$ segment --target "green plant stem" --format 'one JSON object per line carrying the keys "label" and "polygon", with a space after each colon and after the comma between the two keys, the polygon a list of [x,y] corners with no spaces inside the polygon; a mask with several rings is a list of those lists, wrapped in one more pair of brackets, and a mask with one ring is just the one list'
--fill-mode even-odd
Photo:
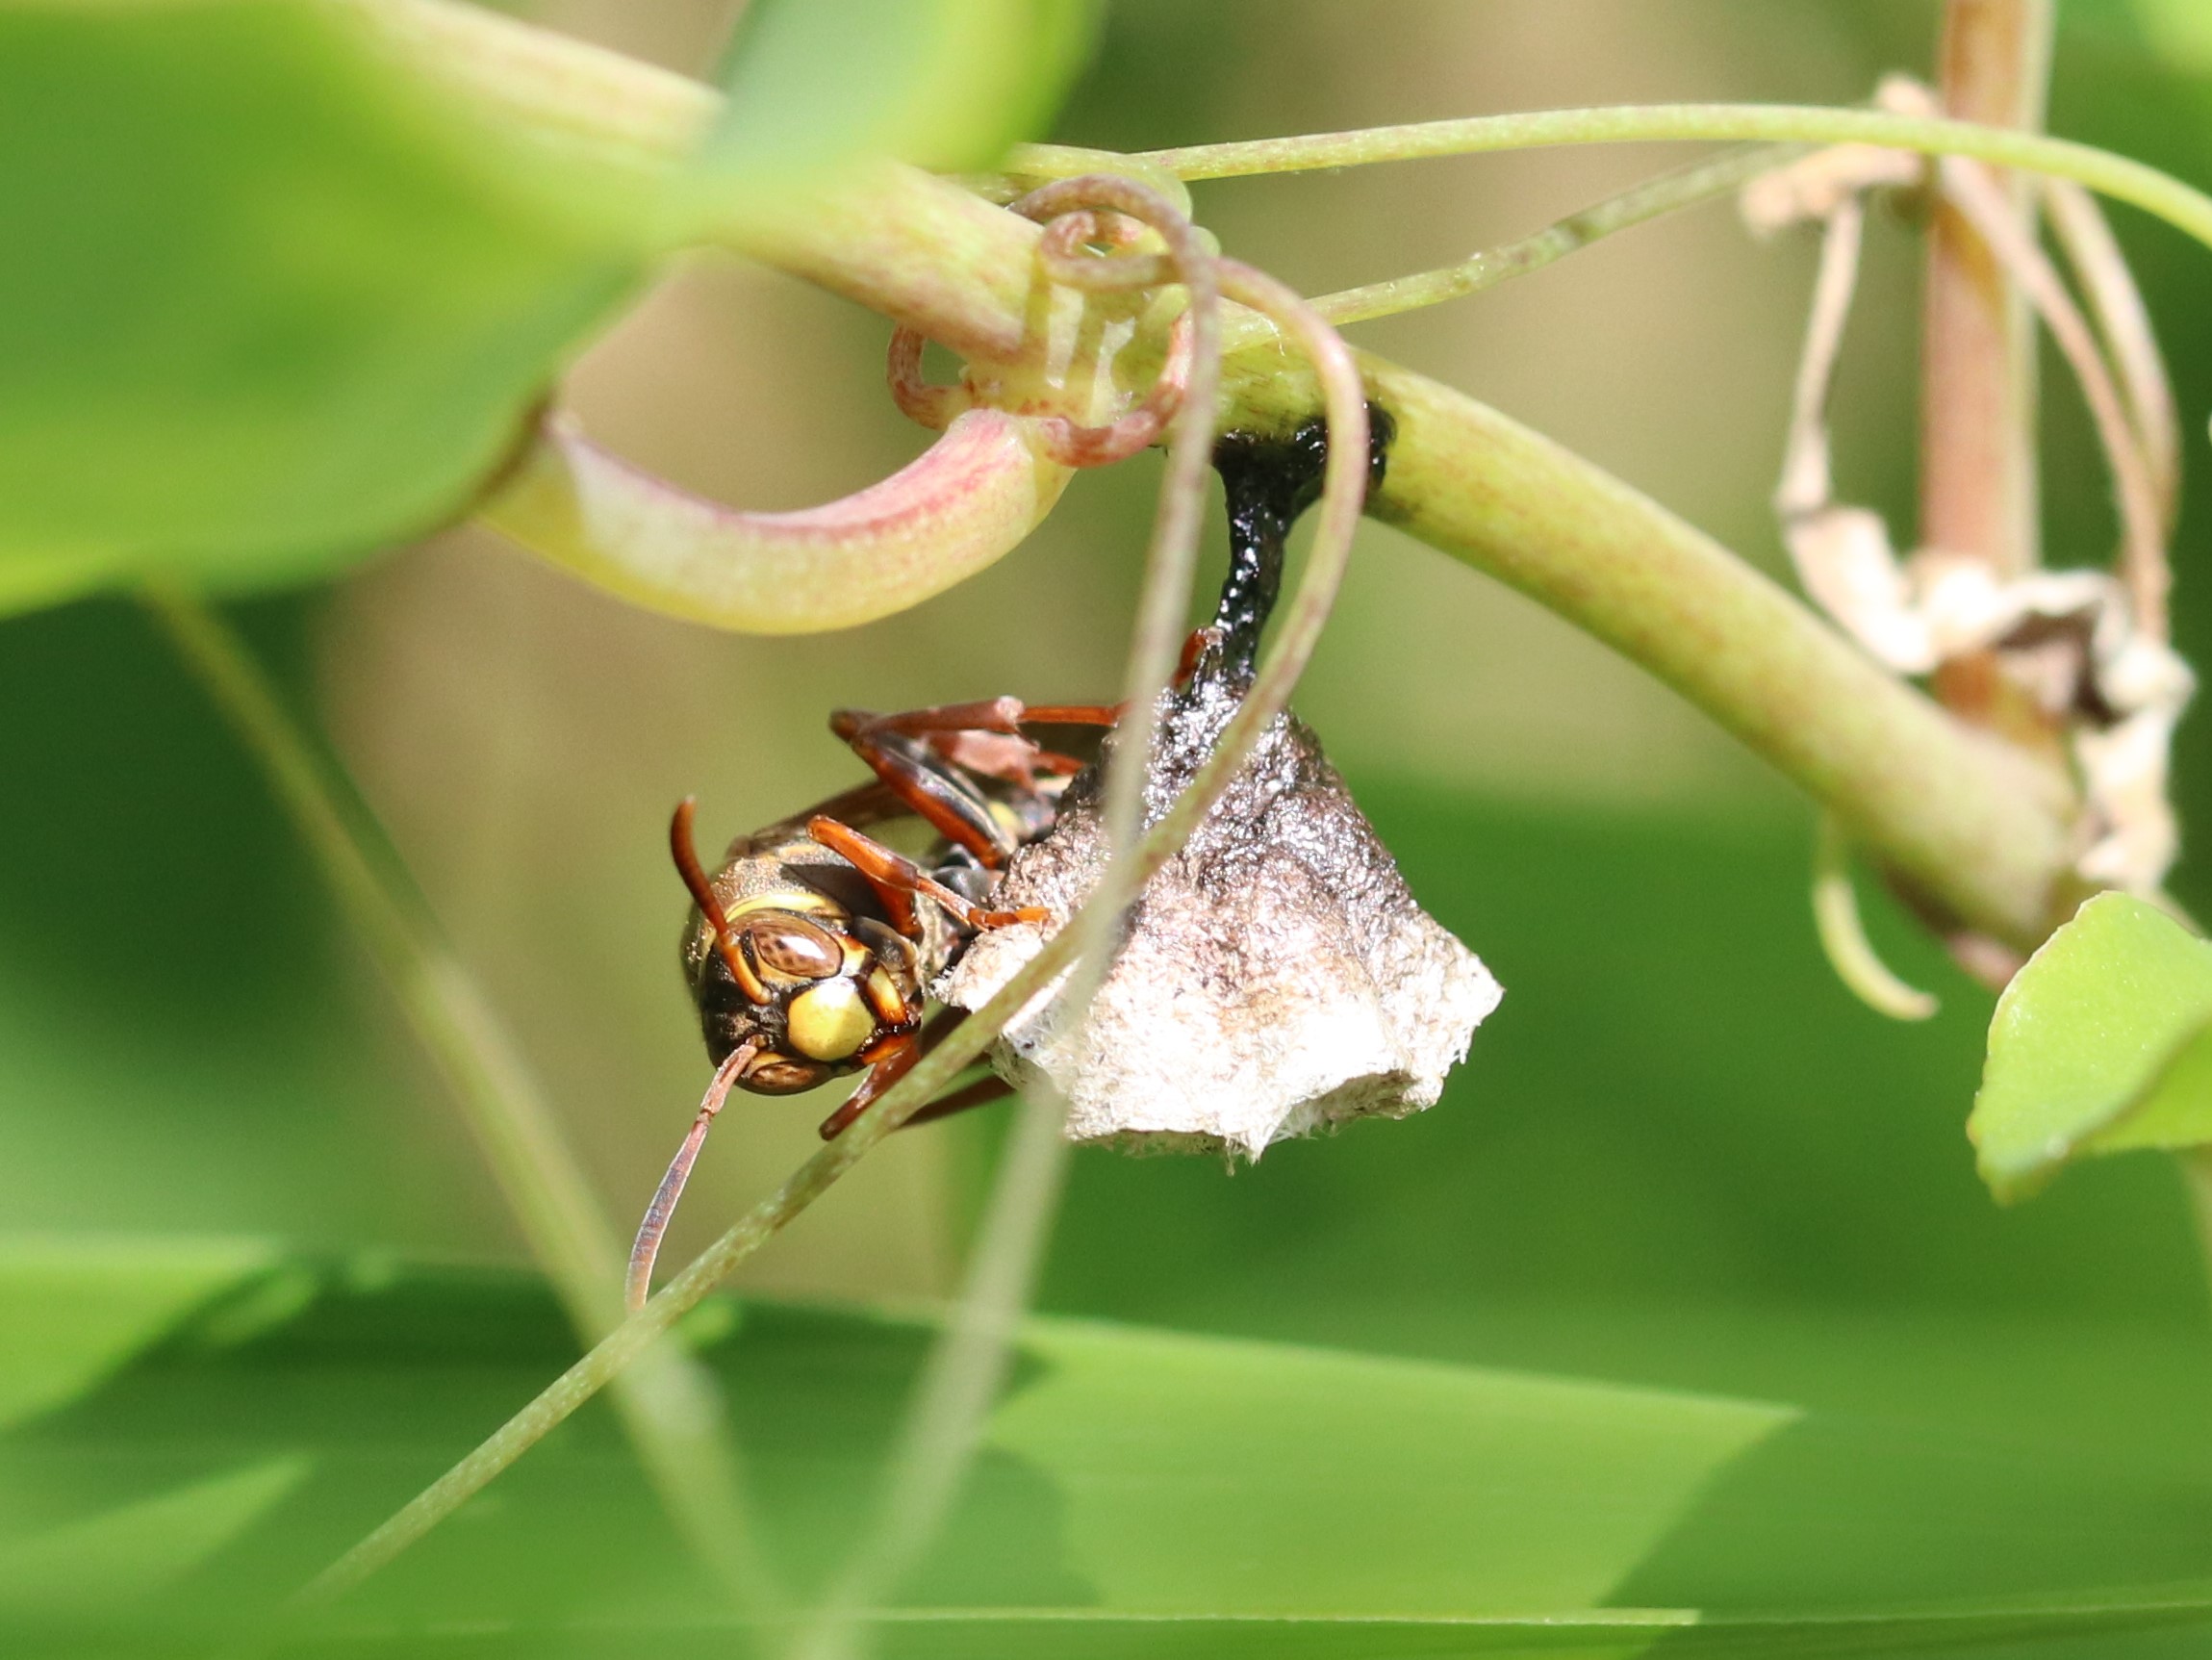
{"label": "green plant stem", "polygon": [[[1894,678],[1783,589],[1688,524],[1578,456],[1455,391],[1372,357],[1361,356],[1369,394],[1399,421],[1388,472],[1370,511],[1543,601],[1674,687],[1837,814],[1852,840],[1959,918],[2019,946],[2038,944],[2066,909],[2071,792],[2060,776],[1997,740],[1966,728],[1911,686]],[[1308,405],[1297,375],[1233,361],[1229,395],[1249,407],[1279,402],[1287,416]]]}
{"label": "green plant stem", "polygon": [[[1391,467],[1372,510],[1521,590],[1643,664],[1840,815],[1856,846],[1911,880],[1932,906],[2016,946],[2034,946],[2066,907],[2072,802],[2059,775],[1990,744],[1885,674],[1776,585],[1640,493],[1470,398],[1376,358],[1364,359],[1368,389],[1399,421]],[[1039,327],[1034,226],[940,180],[886,164],[785,222],[723,221],[711,201],[690,204],[687,234],[716,239],[845,294],[973,356],[1019,359]],[[1813,143],[1858,140],[1960,154],[2071,177],[2161,214],[2212,244],[2212,200],[2153,169],[2090,148],[2029,135],[1852,110],[1683,106],[1505,117],[1274,144],[1269,165],[1310,166],[1517,144],[1666,139]],[[423,71],[547,142],[632,166],[643,188],[664,189],[717,105],[697,83],[492,14],[418,0],[351,0],[403,41],[436,27]],[[1291,427],[1319,407],[1310,379],[1293,371],[1273,324],[1233,308],[1225,324],[1224,423]],[[1260,166],[1259,149],[1169,153],[1212,177],[1226,162]]]}
{"label": "green plant stem", "polygon": [[1106,773],[1103,816],[1110,860],[1086,916],[1072,1001],[1087,1007],[1090,989],[1104,973],[1109,935],[1136,887],[1131,880],[1159,712],[1158,702],[1174,673],[1190,612],[1213,443],[1222,360],[1221,334],[1222,294],[1216,260],[1174,204],[1148,192],[1128,206],[1148,206],[1149,219],[1167,236],[1190,304],[1192,349],[1183,400],[1176,416],[1156,512],[1123,684],[1123,715],[1116,730],[1115,752]]}
{"label": "green plant stem", "polygon": [[1066,1101],[1048,1085],[1032,1088],[1022,1102],[995,1180],[959,1296],[929,1354],[889,1462],[889,1478],[871,1528],[859,1538],[847,1567],[791,1647],[792,1660],[847,1660],[858,1652],[864,1612],[890,1596],[926,1553],[951,1512],[1004,1382],[1059,1203],[1072,1148],[1065,1136]]}
{"label": "green plant stem", "polygon": [[[825,1656],[848,1653],[859,1643],[859,1611],[898,1585],[936,1534],[953,1504],[997,1393],[1052,1230],[1070,1151],[1064,1137],[1066,1102],[1048,1081],[1030,1087],[996,1177],[958,1299],[928,1358],[889,1466],[889,1479],[875,1519],[795,1646],[795,1653]],[[1162,234],[1189,299],[1193,335],[1190,365],[1159,493],[1123,687],[1123,714],[1106,779],[1103,815],[1109,856],[1096,892],[1073,924],[1078,964],[1055,995],[1069,1007],[1086,1008],[1113,953],[1117,922],[1136,889],[1133,875],[1161,694],[1171,679],[1190,608],[1210,458],[1220,366],[1220,294],[1214,258],[1186,220],[1187,192],[1171,180],[1181,202],[1121,181],[1085,181],[1079,175],[1070,199],[1130,212]]]}
{"label": "green plant stem", "polygon": [[1308,302],[1322,318],[1340,327],[1462,297],[1531,272],[1615,233],[1729,193],[1752,178],[1785,165],[1802,153],[1801,145],[1760,146],[1740,149],[1657,177],[1564,218],[1530,236],[1478,252],[1454,265],[1316,296]]}
{"label": "green plant stem", "polygon": [[2212,197],[2153,167],[2096,147],[2030,132],[1950,119],[1906,116],[1874,110],[1812,106],[1692,103],[1532,112],[1136,153],[1135,159],[1190,181],[1352,166],[1405,160],[1596,143],[1660,141],[1722,141],[1819,144],[1858,142],[1932,154],[1956,154],[2025,171],[2073,179],[2098,192],[2136,205],[2212,246]]}
{"label": "green plant stem", "polygon": [[[700,193],[674,198],[673,176],[721,110],[720,94],[689,78],[473,6],[443,0],[333,0],[348,6],[425,75],[545,144],[635,173],[641,187],[668,197],[671,235],[725,242],[913,325],[958,352],[1010,359],[1024,346],[1034,262],[1004,257],[1003,211],[944,180],[927,193],[904,168],[878,175],[877,185],[830,195],[770,224]],[[1823,106],[1681,104],[1537,112],[1136,153],[1108,164],[1105,152],[1085,152],[1081,167],[1202,180],[1456,155],[1610,142],[1695,141],[1818,145],[1858,141],[1931,154],[1955,154],[2074,182],[2157,216],[2212,248],[2212,197],[2147,165],[2078,142],[1969,122]],[[1035,176],[1060,177],[1070,161],[1041,146]],[[1025,172],[1025,150],[1017,146],[1007,169]],[[1016,240],[1034,243],[1033,226]]]}
{"label": "green plant stem", "polygon": [[311,1608],[339,1598],[399,1555],[604,1388],[753,1253],[983,1053],[1014,1011],[1070,966],[1076,942],[1072,928],[1061,931],[987,1006],[955,1028],[900,1082],[714,1242],[652,1297],[470,1454],[303,1588],[294,1601]]}
{"label": "green plant stem", "polygon": [[[619,1268],[624,1253],[513,1041],[450,946],[398,856],[337,763],[296,724],[237,631],[194,591],[163,581],[142,591],[145,607],[263,771],[273,792],[453,1094],[525,1237],[584,1343],[594,1342],[623,1319]],[[616,1401],[625,1427],[680,1533],[745,1606],[759,1611],[774,1604],[711,1381],[674,1348],[663,1348]]]}

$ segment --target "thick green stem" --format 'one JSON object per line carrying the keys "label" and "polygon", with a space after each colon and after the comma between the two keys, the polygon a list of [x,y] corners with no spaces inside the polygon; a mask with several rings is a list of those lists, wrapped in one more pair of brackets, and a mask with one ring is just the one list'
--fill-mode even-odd
{"label": "thick green stem", "polygon": [[[1369,391],[1398,421],[1390,469],[1369,510],[1507,581],[1652,670],[1843,819],[1857,843],[1964,921],[2020,945],[2037,944],[2053,922],[2069,859],[2069,794],[2055,776],[1965,728],[1914,689],[1896,681],[1779,586],[1642,494],[1472,398],[1373,356],[1362,360]],[[950,187],[911,171],[886,169],[853,190],[848,204],[864,199],[876,248],[911,230],[902,261],[874,260],[849,274],[849,294],[927,329],[943,288],[931,273]],[[1260,339],[1233,355],[1224,383],[1225,423],[1291,428],[1318,409],[1315,390],[1262,319],[1232,316],[1230,341]],[[1001,213],[953,255],[964,268],[1025,272],[1031,263],[1034,228]],[[996,283],[969,293],[968,335],[988,335]],[[1018,307],[999,318],[1006,332],[1019,330]],[[825,246],[808,263],[835,273]]]}
{"label": "thick green stem", "polygon": [[[1377,359],[1365,360],[1368,387],[1399,422],[1392,465],[1373,510],[1526,592],[1653,670],[1841,816],[1856,842],[1962,921],[2020,945],[2039,942],[2060,904],[2069,854],[2067,794],[2055,777],[1978,737],[1885,674],[1773,583],[1638,492],[1469,398]],[[940,180],[889,165],[870,172],[801,218],[719,227],[728,243],[803,274],[972,355],[1019,358],[1042,322],[1034,226]],[[1666,139],[1813,143],[1856,140],[1964,155],[2067,176],[2160,214],[2212,244],[2212,199],[2138,163],[2039,136],[1864,111],[1701,105],[1541,114],[1165,154],[1176,170],[1209,176],[1262,166],[1305,166],[1511,146]],[[693,83],[495,16],[412,0],[359,0],[374,17],[439,26],[437,71],[551,143],[627,160],[645,179],[664,180],[715,110],[713,95]],[[1318,402],[1269,322],[1232,309],[1224,336],[1234,356],[1224,390],[1224,424],[1289,424],[1312,415]],[[709,203],[694,227],[714,230]]]}
{"label": "thick green stem", "polygon": [[[449,1086],[528,1242],[586,1344],[617,1327],[623,1316],[619,1273],[621,1246],[519,1051],[442,932],[396,853],[338,765],[294,721],[237,632],[197,595],[171,582],[146,588],[145,606],[258,764],[350,923],[392,987],[412,1028]],[[631,1375],[617,1402],[627,1432],[686,1542],[746,1605],[756,1610],[773,1605],[713,1384],[679,1353],[665,1348]]]}
{"label": "thick green stem", "polygon": [[[1839,815],[1854,841],[1963,920],[2019,946],[2033,947],[2058,919],[2071,854],[2069,789],[2059,777],[1999,741],[1970,729],[1873,662],[1780,587],[1656,502],[1550,441],[1440,384],[1372,357],[1361,360],[1370,395],[1399,421],[1387,476],[1369,510],[1548,604],[1674,687]],[[1309,405],[1296,376],[1256,364],[1233,363],[1230,395],[1250,407],[1280,403],[1285,421]]]}

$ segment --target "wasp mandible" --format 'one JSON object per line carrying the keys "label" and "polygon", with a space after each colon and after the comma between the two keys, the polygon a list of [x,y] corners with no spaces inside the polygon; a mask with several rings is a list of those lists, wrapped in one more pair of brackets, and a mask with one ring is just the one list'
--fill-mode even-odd
{"label": "wasp mandible", "polygon": [[[1045,919],[1044,911],[992,909],[988,895],[1012,853],[1051,830],[1060,794],[1084,762],[1040,746],[1027,728],[1112,726],[1119,708],[1101,704],[1033,706],[1006,698],[889,714],[836,710],[829,727],[877,775],[873,781],[733,841],[711,879],[694,851],[695,800],[686,798],[671,821],[671,853],[695,904],[681,955],[715,1072],[687,1136],[655,1192],[633,1247],[626,1289],[631,1307],[643,1306],[660,1241],[708,1130],[733,1087],[764,1094],[793,1094],[860,1070],[867,1076],[820,1129],[830,1139],[909,1070],[956,1012],[925,1025],[927,989],[979,931]],[[939,838],[919,862],[865,834],[867,828],[903,818],[921,818]],[[938,1116],[1004,1091],[993,1079],[927,1106],[919,1115]]]}

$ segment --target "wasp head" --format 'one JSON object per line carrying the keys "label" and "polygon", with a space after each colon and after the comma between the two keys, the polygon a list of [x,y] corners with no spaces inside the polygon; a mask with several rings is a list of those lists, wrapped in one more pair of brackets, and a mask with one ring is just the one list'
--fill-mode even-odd
{"label": "wasp head", "polygon": [[754,1051],[735,1079],[738,1087],[768,1095],[799,1092],[868,1063],[884,1039],[912,1033],[924,1005],[918,954],[912,944],[878,921],[841,914],[812,891],[794,890],[758,896],[724,917],[701,910],[686,938],[685,957],[707,1047],[718,1065],[746,1044]]}

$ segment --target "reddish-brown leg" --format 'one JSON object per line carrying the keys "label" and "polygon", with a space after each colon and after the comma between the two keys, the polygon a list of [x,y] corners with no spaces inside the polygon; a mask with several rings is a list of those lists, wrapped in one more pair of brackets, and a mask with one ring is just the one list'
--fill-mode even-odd
{"label": "reddish-brown leg", "polygon": [[[988,868],[1001,868],[1014,852],[1014,840],[991,811],[989,803],[952,766],[948,765],[922,738],[901,732],[839,729],[849,745],[901,802],[953,844],[964,849]],[[986,736],[985,742],[1018,745],[1026,752],[1020,766],[1026,770],[1034,747],[1025,739]]]}
{"label": "reddish-brown leg", "polygon": [[1009,696],[995,699],[882,714],[839,709],[831,714],[832,730],[843,739],[866,732],[893,731],[918,736],[948,732],[976,731],[1018,735],[1026,725],[1112,725],[1119,719],[1119,705],[1091,703],[1035,706]]}
{"label": "reddish-brown leg", "polygon": [[[824,1139],[833,1139],[968,1016],[965,1009],[946,1009],[931,1017],[919,1033],[886,1040],[872,1053],[873,1066],[853,1094],[819,1127]],[[990,1103],[1012,1093],[1012,1086],[993,1075],[953,1091],[922,1107],[901,1128],[942,1118],[964,1110]]]}
{"label": "reddish-brown leg", "polygon": [[1024,735],[1023,728],[1035,725],[1113,726],[1122,712],[1117,704],[1028,705],[1016,698],[1005,698],[879,715],[849,710],[836,711],[831,718],[832,730],[849,745],[887,731],[926,739],[936,752],[978,774],[1031,787],[1031,771],[1042,757],[1038,747]]}
{"label": "reddish-brown leg", "polygon": [[866,880],[891,913],[892,926],[906,933],[912,930],[902,926],[901,911],[911,922],[913,895],[927,896],[970,928],[981,930],[1048,920],[1049,912],[1035,907],[1003,910],[981,908],[931,878],[906,857],[836,821],[817,816],[807,822],[809,837],[844,857]]}
{"label": "reddish-brown leg", "polygon": [[920,1060],[923,1051],[917,1037],[911,1034],[879,1046],[873,1054],[874,1064],[849,1098],[820,1125],[819,1132],[823,1140],[834,1139]]}
{"label": "reddish-brown leg", "polygon": [[833,710],[829,722],[834,734],[850,743],[856,736],[886,732],[914,736],[961,731],[974,731],[1019,735],[1026,709],[1021,700],[1010,697],[881,714],[849,709]]}
{"label": "reddish-brown leg", "polygon": [[1013,1086],[994,1074],[940,1097],[926,1105],[906,1119],[903,1128],[943,1118],[957,1112],[1003,1099],[1014,1093]]}
{"label": "reddish-brown leg", "polygon": [[1065,725],[1111,727],[1119,721],[1122,711],[1120,704],[1067,704],[1063,705],[1027,705],[1021,718],[1024,725]]}
{"label": "reddish-brown leg", "polygon": [[1182,646],[1178,667],[1174,677],[1177,685],[1188,683],[1206,649],[1221,641],[1223,631],[1218,627],[1209,626],[1194,629],[1187,637]]}

